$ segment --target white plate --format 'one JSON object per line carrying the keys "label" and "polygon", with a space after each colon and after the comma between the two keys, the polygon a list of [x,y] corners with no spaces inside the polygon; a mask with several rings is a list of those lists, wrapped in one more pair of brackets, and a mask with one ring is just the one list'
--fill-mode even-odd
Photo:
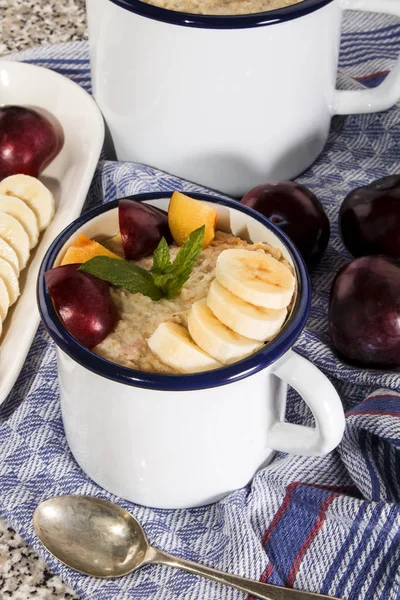
{"label": "white plate", "polygon": [[56,213],[54,219],[48,228],[42,235],[36,248],[32,253],[27,267],[20,275],[21,295],[14,306],[10,309],[3,327],[3,334],[0,340],[0,404],[4,401],[11,390],[20,372],[32,342],[40,320],[36,302],[36,283],[38,271],[46,249],[59,232],[80,214],[98,161],[104,139],[104,125],[101,113],[91,96],[78,85],[70,80],[50,70],[44,68],[7,60],[0,62],[0,105],[15,104],[45,109],[57,118],[63,127],[64,135],[64,145],[59,155],[46,169],[40,178],[53,192],[56,202]]}

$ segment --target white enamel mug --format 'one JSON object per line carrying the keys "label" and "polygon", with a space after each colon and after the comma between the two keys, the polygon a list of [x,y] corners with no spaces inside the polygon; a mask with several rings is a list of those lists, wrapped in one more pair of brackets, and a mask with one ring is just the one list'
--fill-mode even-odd
{"label": "white enamel mug", "polygon": [[332,115],[381,111],[395,104],[400,97],[400,60],[381,85],[375,89],[362,91],[339,91],[335,90],[343,9],[387,13],[400,16],[400,0],[305,0],[295,5],[261,14],[221,17],[185,14],[152,6],[138,0],[87,0],[93,90],[95,97],[109,127],[119,159],[147,164],[234,196],[241,196],[255,186],[270,181],[292,179],[312,164],[326,144]]}
{"label": "white enamel mug", "polygon": [[[38,281],[39,310],[44,324],[57,346],[61,407],[66,436],[73,455],[87,475],[110,492],[139,504],[162,508],[194,507],[214,502],[248,483],[259,469],[268,464],[276,450],[310,456],[328,453],[340,442],[344,429],[344,415],[340,400],[332,384],[314,365],[291,350],[307,319],[310,305],[310,286],[305,266],[295,247],[281,231],[258,213],[235,202],[194,194],[198,198],[211,202],[218,212],[217,228],[250,240],[267,242],[280,249],[296,271],[298,285],[297,298],[290,318],[278,336],[257,353],[233,365],[214,371],[189,375],[161,375],[132,370],[104,360],[82,346],[65,330],[55,310],[45,284],[43,273],[59,263],[66,249],[80,232],[90,237],[112,235],[118,231],[117,201],[102,206],[80,217],[59,235],[50,247],[42,264]],[[311,409],[315,419],[315,428],[285,423],[287,383],[294,387]],[[170,193],[134,197],[164,209],[168,207]]]}

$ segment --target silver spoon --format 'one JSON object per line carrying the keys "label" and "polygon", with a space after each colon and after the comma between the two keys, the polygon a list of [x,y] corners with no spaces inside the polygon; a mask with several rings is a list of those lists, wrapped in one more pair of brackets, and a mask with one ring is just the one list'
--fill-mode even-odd
{"label": "silver spoon", "polygon": [[170,555],[149,545],[145,534],[139,522],[129,513],[118,505],[99,498],[88,496],[60,496],[42,502],[35,510],[33,518],[34,529],[42,544],[58,559],[72,569],[88,575],[104,578],[123,576],[147,564],[158,563],[185,570],[238,589],[248,594],[252,594],[261,600],[307,600],[328,599],[328,596],[286,588],[258,582],[223,572]]}

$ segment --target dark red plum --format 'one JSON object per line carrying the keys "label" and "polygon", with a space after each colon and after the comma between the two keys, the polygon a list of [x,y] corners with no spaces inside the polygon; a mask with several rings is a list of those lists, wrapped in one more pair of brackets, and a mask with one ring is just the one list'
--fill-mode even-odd
{"label": "dark red plum", "polygon": [[169,244],[172,240],[168,224],[168,217],[165,212],[145,203],[134,200],[126,199],[121,199],[119,202],[119,224],[125,257],[130,260],[136,260],[151,255],[160,241],[164,236]]}
{"label": "dark red plum", "polygon": [[80,264],[69,264],[48,270],[44,276],[49,292],[58,311],[60,317],[68,332],[84,346],[91,349],[104,340],[113,329],[118,319],[118,313],[112,300],[108,283],[89,274],[79,271]]}
{"label": "dark red plum", "polygon": [[328,318],[332,342],[339,354],[352,363],[372,367],[391,368],[400,366],[400,262],[381,256],[370,256],[358,258],[347,264],[338,272],[331,287]]}
{"label": "dark red plum", "polygon": [[326,249],[330,235],[330,227],[329,220],[319,200],[311,191],[297,183],[290,181],[273,182],[258,186],[249,192],[242,198],[241,203],[254,209],[266,217],[273,223],[282,229],[294,243],[302,255],[306,263],[311,266],[321,258]]}
{"label": "dark red plum", "polygon": [[60,150],[63,142],[61,126],[35,110],[21,106],[0,106],[0,181],[9,175],[22,174],[38,177],[47,165],[53,160]]}
{"label": "dark red plum", "polygon": [[341,206],[339,216],[340,231],[345,246],[354,257],[380,254],[400,259],[400,175],[393,175],[378,180],[368,185],[355,189],[346,197]]}

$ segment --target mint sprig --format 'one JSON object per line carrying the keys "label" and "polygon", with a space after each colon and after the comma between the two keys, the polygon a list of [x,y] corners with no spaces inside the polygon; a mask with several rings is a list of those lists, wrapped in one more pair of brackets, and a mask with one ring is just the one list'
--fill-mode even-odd
{"label": "mint sprig", "polygon": [[108,282],[114,285],[122,288],[131,293],[141,293],[149,297],[153,300],[160,300],[163,296],[162,292],[156,285],[150,272],[138,266],[128,262],[104,256],[97,256],[83,264],[78,269]]}
{"label": "mint sprig", "polygon": [[187,240],[180,249],[173,262],[171,262],[169,247],[164,237],[162,238],[153,254],[153,265],[150,271],[128,262],[103,256],[95,257],[83,264],[79,269],[106,281],[131,293],[141,293],[149,297],[153,300],[159,300],[163,298],[173,299],[178,293],[184,284],[188,280],[201,252],[205,233],[205,225],[192,232]]}

